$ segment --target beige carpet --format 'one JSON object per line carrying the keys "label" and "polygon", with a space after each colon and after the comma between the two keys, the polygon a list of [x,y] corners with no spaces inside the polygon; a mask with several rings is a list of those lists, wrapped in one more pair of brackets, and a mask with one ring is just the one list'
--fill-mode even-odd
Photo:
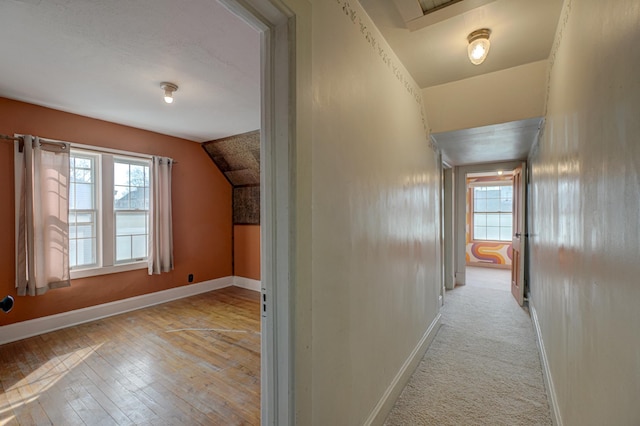
{"label": "beige carpet", "polygon": [[442,326],[386,421],[387,426],[400,425],[552,425],[532,323],[527,313],[518,306],[509,291],[494,289],[472,284],[449,291],[445,294],[445,305],[442,310]]}

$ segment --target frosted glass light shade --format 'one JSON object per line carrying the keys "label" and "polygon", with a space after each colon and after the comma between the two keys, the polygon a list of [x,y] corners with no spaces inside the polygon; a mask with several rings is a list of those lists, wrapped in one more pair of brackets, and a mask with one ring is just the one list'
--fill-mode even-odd
{"label": "frosted glass light shade", "polygon": [[469,43],[468,48],[468,56],[470,61],[475,65],[483,63],[487,56],[490,48],[490,44],[489,37],[492,32],[488,29],[482,29],[472,32],[467,38]]}

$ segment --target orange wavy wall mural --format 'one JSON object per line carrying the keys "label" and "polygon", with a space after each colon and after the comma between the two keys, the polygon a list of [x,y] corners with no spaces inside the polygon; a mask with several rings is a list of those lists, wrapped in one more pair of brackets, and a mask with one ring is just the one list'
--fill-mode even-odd
{"label": "orange wavy wall mural", "polygon": [[509,175],[501,176],[496,175],[494,176],[487,176],[467,178],[466,233],[466,264],[470,266],[492,266],[506,268],[510,268],[512,261],[512,245],[510,242],[485,241],[474,241],[471,236],[472,212],[470,207],[473,202],[473,192],[470,184],[477,182],[511,181],[513,177]]}

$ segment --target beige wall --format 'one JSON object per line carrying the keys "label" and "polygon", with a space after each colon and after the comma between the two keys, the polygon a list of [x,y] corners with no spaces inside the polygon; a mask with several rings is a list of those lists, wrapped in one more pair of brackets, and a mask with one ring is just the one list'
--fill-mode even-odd
{"label": "beige wall", "polygon": [[421,92],[378,33],[356,1],[319,1],[313,3],[312,28],[313,91],[312,120],[313,125],[311,190],[312,202],[312,299],[311,371],[312,418],[308,425],[357,425],[365,422],[437,315],[440,279],[437,206],[439,178],[436,154],[429,146],[426,125],[423,121]]}
{"label": "beige wall", "polygon": [[543,115],[547,61],[545,60],[512,68],[423,89],[426,111],[431,129],[434,133],[457,130],[538,117]]}
{"label": "beige wall", "polygon": [[559,48],[553,52],[545,128],[539,148],[532,157],[531,260],[533,303],[538,317],[562,420],[565,425],[640,425],[640,308],[640,268],[638,263],[640,195],[640,80],[637,73],[640,68],[640,4],[635,0],[604,2],[596,0],[574,0],[565,4],[565,12],[569,9],[568,20],[560,19]]}
{"label": "beige wall", "polygon": [[[71,287],[52,290],[41,296],[16,298],[15,308],[8,314],[0,316],[0,325],[4,325],[141,295],[188,284],[188,275],[193,273],[196,283],[232,275],[231,214],[231,187],[198,143],[116,124],[11,100],[0,98],[0,134],[20,133],[96,146],[171,157],[178,161],[172,174],[174,235],[174,270],[160,275],[149,276],[146,269],[73,280]],[[0,283],[0,298],[9,293],[15,296],[14,227],[13,144],[0,142],[0,197],[5,204],[0,210]]]}

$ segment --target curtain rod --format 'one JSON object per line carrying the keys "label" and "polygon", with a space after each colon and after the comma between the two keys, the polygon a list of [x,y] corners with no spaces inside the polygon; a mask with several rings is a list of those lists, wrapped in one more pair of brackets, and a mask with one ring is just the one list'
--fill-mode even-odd
{"label": "curtain rod", "polygon": [[[125,155],[132,156],[137,156],[141,158],[147,158],[149,159],[153,157],[152,155],[136,153],[112,149],[73,143],[69,143],[72,147],[75,146],[81,149],[91,150],[99,152],[108,152]],[[24,141],[22,136],[15,137],[7,135],[0,134],[0,139],[20,142],[20,152],[22,152],[22,145]],[[40,137],[40,142],[43,143],[65,146],[65,142],[45,139]],[[173,159],[173,164],[177,164],[179,162]]]}
{"label": "curtain rod", "polygon": [[23,140],[23,138],[21,137],[14,137],[2,134],[0,134],[0,139],[2,139],[16,141],[22,142]]}

